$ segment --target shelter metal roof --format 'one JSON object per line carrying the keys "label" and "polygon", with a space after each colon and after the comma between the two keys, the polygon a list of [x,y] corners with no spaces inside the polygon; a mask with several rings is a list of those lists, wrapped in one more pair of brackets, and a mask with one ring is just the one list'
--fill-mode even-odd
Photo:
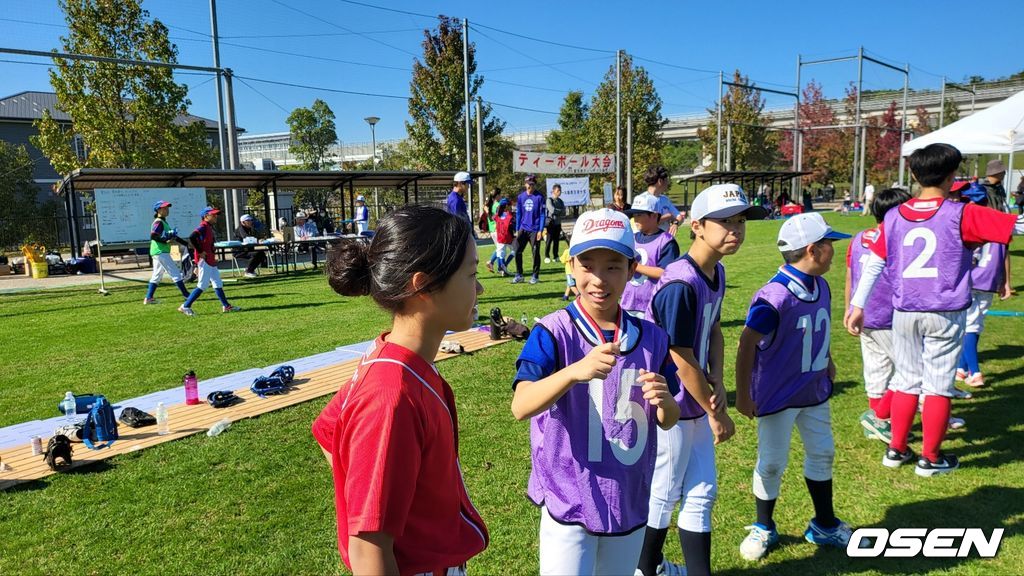
{"label": "shelter metal roof", "polygon": [[[72,184],[76,191],[115,188],[202,187],[212,189],[265,189],[276,184],[280,188],[336,188],[341,186],[399,188],[415,184],[421,187],[446,187],[452,184],[456,171],[419,172],[407,171],[321,171],[186,169],[115,169],[83,168],[75,171],[63,179],[60,186],[62,191]],[[473,178],[485,176],[487,172],[470,172]]]}

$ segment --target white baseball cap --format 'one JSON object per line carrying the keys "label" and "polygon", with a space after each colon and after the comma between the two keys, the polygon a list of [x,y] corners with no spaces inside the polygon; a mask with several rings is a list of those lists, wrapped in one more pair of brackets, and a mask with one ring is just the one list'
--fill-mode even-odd
{"label": "white baseball cap", "polygon": [[588,251],[596,249],[609,249],[617,252],[632,260],[636,258],[634,235],[628,219],[624,213],[605,208],[597,210],[586,212],[579,217],[574,226],[569,248],[570,257],[576,257]]}
{"label": "white baseball cap", "polygon": [[453,182],[459,183],[463,182],[471,184],[473,182],[471,176],[468,172],[464,171],[460,171],[455,174],[453,178]]}
{"label": "white baseball cap", "polygon": [[626,210],[626,214],[631,217],[641,213],[659,213],[658,204],[658,198],[652,194],[643,193],[635,197],[630,209]]}
{"label": "white baseball cap", "polygon": [[240,217],[240,221],[242,222],[249,221],[253,221],[254,219],[251,215],[247,214],[245,214]]}
{"label": "white baseball cap", "polygon": [[356,195],[355,201],[365,202],[365,197],[362,195],[358,195],[357,197]]}
{"label": "white baseball cap", "polygon": [[778,246],[780,251],[785,252],[797,250],[824,239],[838,240],[851,238],[851,235],[835,231],[827,224],[819,213],[812,212],[794,215],[783,224],[778,235]]}
{"label": "white baseball cap", "polygon": [[692,220],[701,220],[706,218],[723,219],[745,212],[748,219],[761,219],[767,216],[767,211],[759,206],[751,206],[742,188],[735,184],[717,184],[709,187],[700,192],[693,202],[690,208],[690,215]]}

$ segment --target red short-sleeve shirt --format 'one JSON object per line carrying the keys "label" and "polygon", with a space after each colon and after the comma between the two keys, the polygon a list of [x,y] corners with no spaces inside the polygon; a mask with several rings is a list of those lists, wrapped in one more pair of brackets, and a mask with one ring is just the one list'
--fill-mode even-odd
{"label": "red short-sleeve shirt", "polygon": [[429,572],[463,564],[488,546],[488,531],[470,500],[462,478],[458,455],[458,424],[453,392],[435,368],[410,350],[385,341],[382,334],[364,356],[351,381],[341,388],[314,422],[311,431],[320,445],[331,454],[335,489],[339,549],[344,563],[351,568],[348,550],[349,537],[364,532],[384,532],[393,537],[396,561],[402,575]]}

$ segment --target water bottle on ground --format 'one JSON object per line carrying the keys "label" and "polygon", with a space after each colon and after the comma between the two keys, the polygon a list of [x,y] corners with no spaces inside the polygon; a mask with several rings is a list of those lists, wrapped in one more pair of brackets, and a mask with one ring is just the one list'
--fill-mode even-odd
{"label": "water bottle on ground", "polygon": [[213,437],[218,435],[231,426],[231,422],[229,419],[225,418],[215,423],[208,431],[207,434],[208,437]]}
{"label": "water bottle on ground", "polygon": [[167,409],[163,402],[159,402],[156,409],[157,431],[159,435],[164,435],[169,434],[169,419]]}
{"label": "water bottle on ground", "polygon": [[63,400],[61,403],[61,410],[65,416],[65,420],[70,424],[74,421],[77,411],[77,404],[74,396],[71,391],[67,391]]}
{"label": "water bottle on ground", "polygon": [[190,371],[184,375],[183,380],[186,404],[189,405],[196,405],[201,403],[198,397],[198,385],[196,376],[194,371]]}
{"label": "water bottle on ground", "polygon": [[520,323],[524,326],[530,327],[529,326],[528,322],[529,322],[528,318],[525,312],[523,312],[520,319]]}

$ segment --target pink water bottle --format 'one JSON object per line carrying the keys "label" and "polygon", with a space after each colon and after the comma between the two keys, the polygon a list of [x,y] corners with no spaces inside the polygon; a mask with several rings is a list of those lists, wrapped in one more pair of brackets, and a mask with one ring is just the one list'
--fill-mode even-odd
{"label": "pink water bottle", "polygon": [[186,404],[189,405],[195,405],[200,403],[198,396],[198,383],[194,371],[190,371],[185,374],[183,380],[185,392]]}

